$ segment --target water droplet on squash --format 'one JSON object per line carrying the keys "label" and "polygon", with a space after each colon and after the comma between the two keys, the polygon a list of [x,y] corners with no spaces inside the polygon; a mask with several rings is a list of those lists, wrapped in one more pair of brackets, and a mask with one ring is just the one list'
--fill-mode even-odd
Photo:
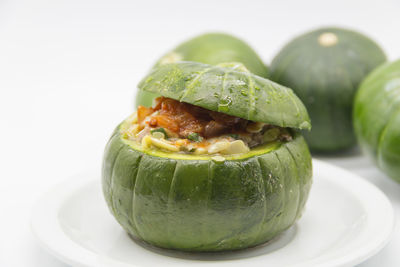
{"label": "water droplet on squash", "polygon": [[230,96],[225,96],[225,97],[221,99],[220,104],[220,105],[225,106],[229,106],[231,104],[232,100]]}
{"label": "water droplet on squash", "polygon": [[232,101],[232,99],[228,96],[226,96],[220,100],[219,106],[219,110],[223,112],[225,112],[229,111],[229,106],[231,105]]}
{"label": "water droplet on squash", "polygon": [[311,127],[310,123],[306,121],[305,121],[301,123],[300,126],[301,129],[307,129]]}

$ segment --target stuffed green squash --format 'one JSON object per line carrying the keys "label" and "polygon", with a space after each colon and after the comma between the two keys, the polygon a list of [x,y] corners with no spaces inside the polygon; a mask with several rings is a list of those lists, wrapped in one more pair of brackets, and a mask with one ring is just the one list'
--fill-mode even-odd
{"label": "stuffed green squash", "polygon": [[[253,49],[245,42],[231,35],[222,33],[206,33],[208,34],[203,34],[184,42],[162,57],[155,65],[156,66],[183,61],[191,61],[214,65],[226,62],[238,62],[242,64],[251,72],[259,76],[267,78],[268,74],[268,69],[267,67]],[[142,90],[138,90],[136,98],[136,106],[141,105],[149,107],[153,104],[152,100],[161,95]]]}
{"label": "stuffed green squash", "polygon": [[154,70],[138,84],[140,90],[160,94],[151,108],[139,106],[137,111],[121,123],[115,130],[105,149],[102,174],[103,192],[110,211],[121,225],[131,236],[159,247],[189,251],[217,251],[241,249],[265,243],[293,225],[301,215],[312,183],[311,157],[307,145],[298,130],[310,128],[310,122],[305,108],[300,100],[287,88],[245,71],[238,71],[233,68],[214,66],[191,62],[182,62],[160,66]]}
{"label": "stuffed green squash", "polygon": [[400,59],[395,62],[384,64],[372,72],[363,82],[360,87],[355,99],[354,114],[354,128],[360,144],[364,151],[365,151],[374,158],[380,168],[392,178],[400,183]]}

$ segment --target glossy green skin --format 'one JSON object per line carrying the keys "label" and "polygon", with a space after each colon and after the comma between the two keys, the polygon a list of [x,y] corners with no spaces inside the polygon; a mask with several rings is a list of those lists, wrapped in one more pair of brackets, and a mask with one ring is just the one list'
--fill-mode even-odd
{"label": "glossy green skin", "polygon": [[[219,33],[210,33],[208,34],[200,35],[183,43],[167,54],[155,64],[157,66],[163,63],[164,58],[174,56],[175,60],[184,61],[193,61],[213,65],[215,65],[226,62],[240,62],[251,72],[262,77],[268,77],[268,69],[252,48],[243,41],[231,35]],[[136,99],[136,106],[143,105],[148,107],[152,105],[153,98],[160,96],[159,95],[143,91],[138,91]]]}
{"label": "glossy green skin", "polygon": [[312,174],[311,157],[304,139],[299,134],[290,142],[281,145],[275,150],[240,160],[226,160],[222,162],[215,162],[211,159],[203,160],[191,160],[160,157],[136,150],[121,139],[118,127],[106,147],[103,164],[102,179],[103,191],[110,211],[127,232],[137,238],[159,247],[190,251],[219,251],[240,249],[258,245],[270,240],[291,226],[300,217],[312,183]]}
{"label": "glossy green skin", "polygon": [[141,81],[138,86],[139,90],[158,94],[207,109],[254,121],[267,123],[278,126],[302,129],[310,129],[311,126],[307,111],[299,98],[290,89],[268,80],[248,72],[236,71],[231,68],[226,68],[214,66],[193,62],[179,62],[181,63],[167,64],[156,68]]}
{"label": "glossy green skin", "polygon": [[374,158],[380,168],[392,178],[400,183],[400,60],[391,63],[388,63],[381,66],[371,73],[362,83],[355,99],[354,114],[354,128],[360,144],[364,151],[365,151]]}
{"label": "glossy green skin", "polygon": [[[335,28],[325,28],[308,33],[296,38],[284,47],[274,59],[271,65],[271,79],[293,89],[306,106],[311,118],[313,129],[309,132],[305,132],[304,135],[312,151],[321,152],[332,152],[350,148],[356,144],[352,123],[352,111],[354,95],[362,79],[371,71],[386,60],[386,56],[379,46],[367,37],[352,31]],[[318,41],[319,35],[327,32],[334,33],[338,38],[337,44],[330,46],[322,46]]]}

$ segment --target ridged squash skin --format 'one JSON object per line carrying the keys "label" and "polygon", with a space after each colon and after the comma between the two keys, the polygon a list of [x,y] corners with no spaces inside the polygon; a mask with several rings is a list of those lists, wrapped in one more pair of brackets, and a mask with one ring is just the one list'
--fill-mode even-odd
{"label": "ridged squash skin", "polygon": [[[191,61],[214,65],[227,62],[237,62],[241,63],[251,72],[259,76],[267,78],[268,76],[268,69],[267,67],[253,49],[243,41],[231,35],[222,33],[208,33],[196,37],[181,44],[165,55],[156,63],[155,67],[164,64],[172,63],[180,61]],[[138,90],[136,98],[136,106],[141,105],[150,107],[154,98],[158,97],[160,95],[149,92]]]}
{"label": "ridged squash skin", "polygon": [[271,64],[270,79],[293,89],[306,106],[312,122],[313,128],[310,132],[304,132],[304,136],[311,150],[317,152],[333,152],[348,149],[354,146],[356,142],[352,124],[352,112],[354,96],[360,83],[370,71],[386,61],[386,56],[380,47],[373,41],[360,33],[340,28],[323,28],[301,35],[290,42],[276,55]]}
{"label": "ridged squash skin", "polygon": [[394,62],[385,64],[375,70],[363,81],[355,98],[354,114],[354,128],[360,144],[364,151],[373,158],[381,169],[395,181],[400,182],[400,59]]}
{"label": "ridged squash skin", "polygon": [[267,242],[291,226],[301,215],[308,196],[312,181],[311,157],[304,139],[300,134],[296,134],[294,139],[275,148],[266,148],[249,157],[216,162],[211,159],[186,159],[169,157],[156,151],[141,151],[123,140],[118,126],[107,145],[103,161],[102,182],[104,195],[110,211],[125,230],[134,237],[159,247],[189,251],[218,251],[242,249]]}

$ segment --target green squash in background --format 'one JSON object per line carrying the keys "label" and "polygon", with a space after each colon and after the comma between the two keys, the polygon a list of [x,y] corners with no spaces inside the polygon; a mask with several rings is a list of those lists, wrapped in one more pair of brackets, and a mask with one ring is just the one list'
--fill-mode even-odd
{"label": "green squash in background", "polygon": [[309,132],[305,132],[304,135],[312,151],[321,152],[333,152],[352,148],[356,143],[352,121],[352,112],[354,96],[360,83],[370,71],[386,61],[386,56],[380,47],[370,39],[359,33],[345,29],[333,28],[322,28],[299,36],[285,46],[272,61],[270,79],[293,89],[306,106],[312,121],[313,129]]}
{"label": "green squash in background", "polygon": [[360,144],[364,151],[369,155],[373,157],[379,167],[392,178],[400,183],[400,59],[395,62],[384,64],[371,73],[362,83],[355,99],[354,114],[354,128]]}
{"label": "green squash in background", "polygon": [[123,138],[120,131],[130,126],[124,121],[117,127],[106,147],[103,163],[102,178],[103,192],[110,211],[123,228],[132,236],[159,247],[189,251],[218,251],[242,249],[267,242],[290,227],[300,218],[312,184],[312,166],[311,157],[307,145],[298,130],[311,128],[306,108],[290,89],[250,73],[232,69],[191,62],[172,63],[154,69],[139,85],[139,90],[150,92],[212,110],[254,121],[258,121],[289,128],[293,135],[293,140],[261,145],[252,149],[247,153],[226,156],[224,161],[215,161],[211,155],[197,155],[165,152],[150,148],[144,149],[136,143]]}
{"label": "green squash in background", "polygon": [[[155,66],[182,61],[193,61],[213,65],[228,62],[236,62],[241,63],[251,72],[266,79],[268,75],[268,69],[254,50],[243,41],[231,35],[220,33],[209,33],[198,36],[183,43],[165,55],[157,62]],[[141,105],[148,107],[150,107],[154,98],[158,97],[160,95],[149,92],[143,91],[138,91],[136,98],[136,106]]]}

